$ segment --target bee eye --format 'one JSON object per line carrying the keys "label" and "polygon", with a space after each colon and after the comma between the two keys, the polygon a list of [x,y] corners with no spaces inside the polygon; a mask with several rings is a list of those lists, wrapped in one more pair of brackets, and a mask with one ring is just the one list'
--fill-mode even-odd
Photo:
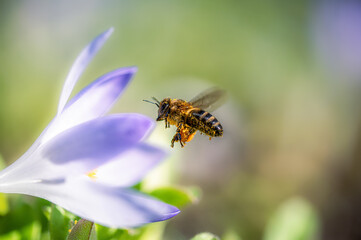
{"label": "bee eye", "polygon": [[164,112],[169,106],[169,104],[162,104],[161,107],[160,111],[161,109],[161,112]]}

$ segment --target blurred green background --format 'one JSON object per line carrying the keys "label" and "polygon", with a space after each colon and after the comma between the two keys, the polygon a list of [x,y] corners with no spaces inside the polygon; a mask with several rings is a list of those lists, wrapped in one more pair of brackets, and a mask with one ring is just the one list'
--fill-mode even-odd
{"label": "blurred green background", "polygon": [[[164,130],[164,123],[159,123],[149,141],[169,149],[172,153],[171,162],[158,180],[158,184],[174,184],[186,186],[198,186],[203,192],[199,202],[182,210],[181,214],[168,221],[164,239],[187,239],[200,232],[207,231],[234,239],[271,239],[268,222],[283,204],[300,198],[312,210],[311,220],[299,224],[304,225],[314,221],[312,234],[301,239],[360,239],[361,206],[361,151],[360,85],[361,69],[361,5],[356,1],[252,1],[240,0],[216,1],[210,0],[154,1],[48,1],[26,0],[20,1],[0,1],[0,154],[9,164],[21,156],[55,115],[62,85],[69,70],[78,53],[95,36],[114,25],[116,31],[87,69],[76,88],[76,92],[97,77],[118,67],[136,65],[140,71],[112,112],[137,112],[156,118],[156,107],[141,101],[154,96],[160,99],[168,96],[187,100],[210,86],[220,86],[229,92],[229,102],[213,113],[224,127],[224,138],[211,140],[198,134],[184,149],[168,147],[175,128]],[[291,204],[290,217],[298,216],[304,205]]]}

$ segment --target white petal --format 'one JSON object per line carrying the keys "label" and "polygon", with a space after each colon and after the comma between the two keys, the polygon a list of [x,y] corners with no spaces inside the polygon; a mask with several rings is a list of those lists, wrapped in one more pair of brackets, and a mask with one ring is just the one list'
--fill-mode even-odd
{"label": "white petal", "polygon": [[126,228],[139,226],[148,223],[166,220],[176,215],[180,212],[177,208],[154,199],[148,196],[129,189],[112,187],[97,183],[84,176],[80,178],[72,178],[62,182],[44,182],[21,184],[10,187],[0,185],[0,192],[13,193],[20,193],[40,197],[48,200],[85,219],[110,227],[119,227]]}
{"label": "white petal", "polygon": [[5,183],[10,184],[18,182],[44,180],[57,181],[68,176],[74,176],[84,174],[98,167],[107,162],[117,158],[118,156],[137,145],[149,132],[155,123],[150,119],[140,114],[115,114],[87,122],[72,128],[60,134],[40,147],[30,155],[27,159],[23,158],[20,162],[16,161],[10,166],[0,172],[0,183]]}

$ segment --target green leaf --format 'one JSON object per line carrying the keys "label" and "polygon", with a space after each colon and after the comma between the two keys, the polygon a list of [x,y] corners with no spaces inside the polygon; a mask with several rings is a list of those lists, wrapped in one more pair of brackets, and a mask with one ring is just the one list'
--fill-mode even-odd
{"label": "green leaf", "polygon": [[[4,216],[5,215],[8,213],[9,209],[8,199],[6,195],[2,193],[0,193],[0,216]],[[0,156],[0,170],[4,169],[6,166],[6,164],[1,155]]]}
{"label": "green leaf", "polygon": [[50,220],[52,207],[50,206],[44,206],[42,209],[43,213],[47,219],[49,222]]}
{"label": "green leaf", "polygon": [[8,199],[6,194],[0,193],[0,216],[4,216],[5,215],[9,212],[9,208]]}
{"label": "green leaf", "polygon": [[237,233],[236,231],[232,229],[228,229],[223,235],[221,239],[224,240],[241,240],[241,237]]}
{"label": "green leaf", "polygon": [[220,238],[213,234],[206,232],[204,233],[202,233],[198,234],[191,239],[192,240],[220,240]]}
{"label": "green leaf", "polygon": [[41,225],[38,221],[34,221],[33,223],[27,226],[22,229],[21,228],[21,232],[22,238],[20,239],[26,240],[24,239],[33,240],[40,240],[41,238]]}
{"label": "green leaf", "polygon": [[9,201],[9,209],[8,213],[4,216],[0,218],[0,234],[8,233],[14,230],[18,230],[28,226],[35,221],[40,222],[44,226],[48,224],[44,216],[40,211],[41,207],[37,204],[42,202],[35,198],[18,195],[8,195]]}
{"label": "green leaf", "polygon": [[77,223],[72,229],[67,239],[70,240],[96,240],[96,233],[94,225],[94,223],[84,219],[80,219]]}
{"label": "green leaf", "polygon": [[301,198],[293,198],[284,203],[280,207],[271,218],[267,224],[265,233],[264,240],[305,240],[316,239],[317,233],[318,233],[319,221],[317,214],[309,202]]}
{"label": "green leaf", "polygon": [[196,188],[184,188],[166,187],[162,187],[154,190],[149,193],[151,195],[171,205],[175,206],[179,208],[183,207],[188,204],[198,201],[200,194],[200,190]]}
{"label": "green leaf", "polygon": [[136,190],[141,191],[142,186],[142,182],[141,182],[137,183],[137,184],[132,186],[132,188]]}
{"label": "green leaf", "polygon": [[63,240],[67,238],[68,232],[70,228],[71,219],[68,217],[64,209],[53,204],[51,208],[49,225],[50,237],[53,240]]}
{"label": "green leaf", "polygon": [[166,225],[166,223],[164,220],[163,222],[159,222],[150,224],[143,228],[143,230],[137,239],[141,240],[158,239],[163,239],[164,230]]}
{"label": "green leaf", "polygon": [[22,239],[20,233],[17,231],[14,231],[10,232],[6,234],[0,236],[0,239],[3,240],[20,240]]}
{"label": "green leaf", "polygon": [[122,240],[137,240],[144,230],[144,227],[133,229],[126,229],[110,228],[97,224],[95,224],[97,239],[117,240],[121,239]]}

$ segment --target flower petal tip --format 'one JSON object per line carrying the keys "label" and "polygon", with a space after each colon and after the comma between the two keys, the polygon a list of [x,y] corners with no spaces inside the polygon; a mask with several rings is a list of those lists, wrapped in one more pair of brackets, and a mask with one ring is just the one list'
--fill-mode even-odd
{"label": "flower petal tip", "polygon": [[113,27],[111,27],[104,32],[107,36],[109,33],[109,36],[114,32],[115,28]]}
{"label": "flower petal tip", "polygon": [[[118,76],[123,78],[127,80],[127,82],[129,81],[138,70],[139,69],[135,66],[128,66],[130,67],[125,67],[119,68],[111,72],[110,72],[102,77],[100,78],[103,78],[107,76]],[[125,77],[126,76],[128,77]]]}
{"label": "flower petal tip", "polygon": [[156,125],[155,121],[152,118],[146,117],[147,121],[146,120],[146,125],[148,129],[148,130],[144,136],[143,140],[144,139],[147,138],[151,133],[154,129]]}
{"label": "flower petal tip", "polygon": [[93,39],[82,51],[78,56],[71,68],[64,85],[60,98],[58,106],[58,111],[57,115],[60,115],[63,110],[74,87],[79,78],[87,66],[96,54],[111,35],[115,28],[110,28]]}
{"label": "flower petal tip", "polygon": [[104,44],[105,41],[112,35],[114,31],[114,27],[110,27],[110,28],[98,35],[93,41],[93,42],[97,42],[96,40],[98,39],[102,41],[104,41],[100,44]]}
{"label": "flower petal tip", "polygon": [[155,222],[168,220],[169,219],[174,217],[180,213],[181,211],[177,208],[173,206],[172,207],[172,211],[168,213],[163,215],[161,218],[156,220]]}
{"label": "flower petal tip", "polygon": [[132,69],[135,74],[138,70],[138,67],[136,66],[131,66]]}

